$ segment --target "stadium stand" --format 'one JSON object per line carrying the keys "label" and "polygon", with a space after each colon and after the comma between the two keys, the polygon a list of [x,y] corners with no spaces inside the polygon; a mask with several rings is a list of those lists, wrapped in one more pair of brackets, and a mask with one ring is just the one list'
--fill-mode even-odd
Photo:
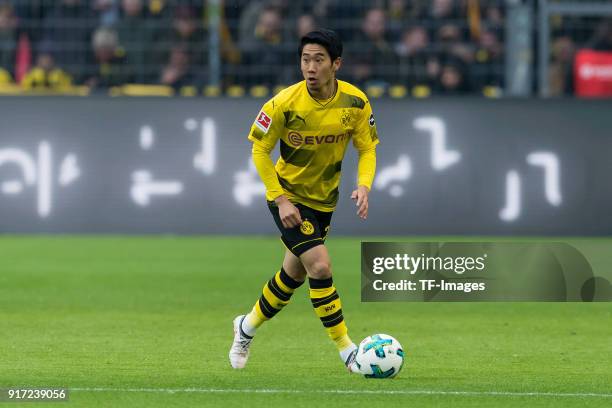
{"label": "stadium stand", "polygon": [[[507,2],[500,0],[238,0],[221,0],[219,34],[211,39],[209,27],[211,8],[208,1],[154,0],[0,0],[0,87],[4,90],[54,91],[68,93],[76,86],[79,91],[124,94],[122,86],[127,84],[152,85],[164,95],[246,95],[264,97],[277,88],[300,80],[296,50],[299,37],[315,27],[332,27],[340,33],[345,43],[345,65],[339,77],[359,85],[375,96],[387,93],[393,97],[441,95],[502,95],[505,84],[505,19]],[[612,50],[612,20],[601,17],[561,17],[552,19],[551,54],[549,76],[552,96],[569,95],[574,92],[572,64],[579,48]],[[211,55],[219,57],[218,81],[211,80]],[[526,1],[537,11],[536,2]]]}

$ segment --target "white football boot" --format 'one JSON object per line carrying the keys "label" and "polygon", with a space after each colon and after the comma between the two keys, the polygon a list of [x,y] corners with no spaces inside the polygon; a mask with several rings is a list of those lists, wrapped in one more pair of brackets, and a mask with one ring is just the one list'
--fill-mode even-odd
{"label": "white football boot", "polygon": [[345,366],[347,367],[349,373],[362,374],[362,373],[358,364],[356,361],[356,358],[358,349],[355,347],[348,357],[345,362]]}
{"label": "white football boot", "polygon": [[245,315],[239,315],[233,321],[234,338],[229,353],[229,358],[231,366],[235,369],[241,369],[245,367],[249,356],[249,348],[254,337],[247,336],[241,329],[241,324],[245,317]]}

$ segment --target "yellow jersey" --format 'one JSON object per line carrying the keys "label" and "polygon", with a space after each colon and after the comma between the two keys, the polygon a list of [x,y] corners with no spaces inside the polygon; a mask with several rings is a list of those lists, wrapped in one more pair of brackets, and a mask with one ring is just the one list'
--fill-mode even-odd
{"label": "yellow jersey", "polygon": [[[379,142],[376,126],[371,106],[365,94],[356,87],[346,82],[338,80],[336,93],[331,99],[323,101],[311,97],[304,80],[285,89],[266,103],[258,114],[247,138],[269,154],[280,139],[280,156],[275,166],[276,175],[284,193],[290,201],[300,203],[320,211],[334,211],[339,197],[339,186],[342,162],[349,142],[360,152],[372,151]],[[271,201],[280,195],[267,188],[266,199]],[[370,178],[367,186],[372,187]]]}

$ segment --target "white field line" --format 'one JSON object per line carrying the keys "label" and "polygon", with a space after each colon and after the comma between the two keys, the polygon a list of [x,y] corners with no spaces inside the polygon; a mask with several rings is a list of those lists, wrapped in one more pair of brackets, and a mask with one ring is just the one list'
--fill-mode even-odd
{"label": "white field line", "polygon": [[80,392],[103,392],[126,393],[154,393],[173,394],[177,393],[226,394],[236,393],[253,394],[309,394],[313,393],[320,394],[358,395],[427,395],[442,396],[446,395],[453,396],[494,396],[517,397],[559,397],[596,398],[612,398],[612,393],[565,393],[543,392],[514,392],[492,391],[455,391],[433,390],[311,390],[267,389],[228,389],[206,388],[115,388],[93,387],[91,388],[68,388],[69,391]]}

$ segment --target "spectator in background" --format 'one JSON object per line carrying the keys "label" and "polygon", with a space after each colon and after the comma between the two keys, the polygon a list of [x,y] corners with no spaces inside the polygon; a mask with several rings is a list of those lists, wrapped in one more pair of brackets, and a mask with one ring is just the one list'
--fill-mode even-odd
{"label": "spectator in background", "polygon": [[205,43],[206,33],[197,17],[195,8],[187,5],[180,5],[176,7],[172,21],[172,31],[169,36],[170,46],[169,54],[179,46],[187,52],[190,58],[191,63],[198,67],[203,68],[206,64],[206,56],[207,44]]}
{"label": "spectator in background", "polygon": [[551,60],[549,66],[549,92],[551,96],[563,96],[573,94],[573,68],[576,46],[571,37],[567,35],[554,39],[551,48]]}
{"label": "spectator in background", "polygon": [[250,0],[240,12],[238,24],[238,39],[239,45],[242,49],[251,40],[255,31],[259,18],[266,5],[266,0]]}
{"label": "spectator in background", "polygon": [[10,3],[4,2],[0,4],[0,83],[11,82],[14,73],[15,55],[17,44],[17,19],[14,13],[13,7]]}
{"label": "spectator in background", "polygon": [[92,6],[95,13],[98,17],[98,26],[112,26],[116,24],[119,19],[120,11],[119,4],[119,0],[93,0]]}
{"label": "spectator in background", "polygon": [[169,6],[173,5],[188,4],[186,3],[192,4],[196,3],[202,4],[203,2],[199,0],[183,0],[179,1],[165,0],[146,0],[144,5],[147,10],[147,16],[154,19],[158,20],[158,24],[160,23],[164,24],[169,24],[173,14],[173,9]]}
{"label": "spectator in background", "polygon": [[317,26],[314,16],[311,14],[303,14],[298,17],[296,23],[296,48],[297,50],[297,45],[301,38],[310,32],[316,30]]}
{"label": "spectator in background", "polygon": [[[288,69],[290,77],[286,83],[294,83],[303,80],[303,76],[299,70],[291,70],[291,66],[290,62],[292,57],[290,52],[293,50],[297,50],[299,45],[300,39],[308,33],[318,28],[314,15],[310,14],[302,14],[296,18],[295,25],[294,24],[295,29],[291,34],[291,38],[287,47]],[[293,61],[297,60],[297,54],[292,55],[296,55]]]}
{"label": "spectator in background", "polygon": [[440,95],[465,95],[470,91],[470,87],[466,73],[466,66],[464,62],[457,58],[447,58],[441,65],[439,77],[436,85],[434,88],[434,93]]}
{"label": "spectator in background", "polygon": [[431,0],[430,5],[428,13],[428,17],[434,20],[442,21],[456,19],[458,16],[458,10],[457,5],[455,0]]}
{"label": "spectator in background", "polygon": [[177,44],[172,47],[169,56],[169,61],[162,69],[160,77],[160,84],[173,87],[178,92],[182,87],[198,85],[197,84],[196,74],[191,63],[191,56],[187,45],[183,44]]}
{"label": "spectator in background", "polygon": [[365,15],[362,24],[361,29],[352,45],[348,51],[349,56],[348,71],[352,81],[362,86],[367,86],[366,82],[376,83],[385,86],[396,80],[396,73],[397,57],[392,47],[386,38],[386,19],[384,10],[380,9],[369,9]]}
{"label": "spectator in background", "polygon": [[486,21],[489,26],[491,30],[496,31],[499,36],[499,31],[504,30],[504,16],[502,11],[498,4],[487,4],[485,8],[484,16],[484,20]]}
{"label": "spectator in background", "polygon": [[428,10],[422,18],[427,21],[430,31],[430,37],[435,40],[437,40],[440,34],[440,29],[447,24],[457,24],[460,14],[457,6],[455,0],[432,0],[429,4]]}
{"label": "spectator in background", "polygon": [[293,77],[290,62],[296,58],[290,58],[287,45],[283,36],[282,17],[280,11],[275,8],[267,8],[262,10],[255,28],[254,36],[243,44],[243,67],[247,67],[243,74],[244,82],[248,85],[261,85],[272,86],[290,82]]}
{"label": "spectator in background", "polygon": [[87,2],[83,0],[60,0],[43,20],[43,28],[42,41],[45,45],[45,51],[52,53],[57,64],[67,70],[77,82],[81,80],[85,73],[84,69],[88,61],[87,58],[91,34],[94,28],[95,20],[93,13]]}
{"label": "spectator in background", "polygon": [[503,45],[497,33],[492,29],[484,27],[481,32],[480,38],[478,42],[478,52],[483,54],[477,57],[478,61],[485,60],[495,60],[500,61],[503,57]]}
{"label": "spectator in background", "polygon": [[133,82],[133,75],[130,71],[130,66],[126,64],[123,51],[120,47],[117,33],[114,29],[107,27],[100,27],[94,32],[92,40],[92,47],[96,66],[85,84],[94,89],[105,89],[114,86],[118,86],[126,83]]}
{"label": "spectator in background", "polygon": [[399,57],[399,69],[400,81],[410,87],[421,85],[431,88],[434,84],[439,72],[436,66],[431,63],[437,64],[437,59],[430,49],[431,46],[428,33],[424,26],[417,25],[405,29],[401,38],[401,42],[397,45],[396,50]]}
{"label": "spectator in background", "polygon": [[447,56],[453,56],[461,59],[467,64],[472,63],[474,59],[473,46],[465,42],[462,28],[457,24],[448,22],[442,25],[438,28],[436,39],[438,52],[442,57]]}
{"label": "spectator in background", "polygon": [[402,34],[400,43],[397,45],[396,50],[397,54],[401,57],[408,57],[422,53],[427,51],[430,45],[429,36],[424,26],[416,25],[405,29]]}
{"label": "spectator in background", "polygon": [[455,0],[433,0],[430,4],[428,12],[424,18],[428,21],[428,25],[430,28],[430,36],[437,48],[436,52],[443,53],[451,53],[453,48],[457,45],[461,44],[465,38],[466,30],[466,25],[465,16],[461,14],[458,6]]}
{"label": "spectator in background", "polygon": [[122,16],[116,27],[120,42],[125,52],[125,59],[130,71],[134,74],[133,78],[135,82],[145,84],[156,82],[158,75],[158,68],[155,64],[163,59],[162,54],[164,52],[157,47],[152,47],[156,40],[155,23],[146,18],[143,2],[143,0],[122,0]]}
{"label": "spectator in background", "polygon": [[329,26],[329,4],[331,0],[314,0],[308,3],[309,7],[304,9],[304,13],[311,14],[314,16],[318,26]]}
{"label": "spectator in background", "polygon": [[[281,17],[281,19],[295,19],[303,12],[304,8],[301,0],[252,0],[245,8],[240,15],[239,28],[239,43],[241,47],[250,42],[255,31],[260,23],[260,17],[266,10],[275,9]],[[290,34],[292,28],[287,25],[287,27],[281,27],[281,31],[283,36]]]}
{"label": "spectator in background", "polygon": [[503,73],[504,67],[503,62],[503,46],[496,32],[492,29],[488,27],[482,27],[475,54],[475,63],[471,66],[472,78],[472,83],[477,90],[481,90],[485,87],[491,86],[500,88],[503,87]]}
{"label": "spectator in background", "polygon": [[35,66],[26,74],[21,83],[25,90],[42,90],[44,89],[56,91],[61,91],[66,90],[72,86],[72,79],[70,75],[56,65],[55,59],[53,53],[53,48],[50,43],[44,43],[38,46],[38,53]]}

